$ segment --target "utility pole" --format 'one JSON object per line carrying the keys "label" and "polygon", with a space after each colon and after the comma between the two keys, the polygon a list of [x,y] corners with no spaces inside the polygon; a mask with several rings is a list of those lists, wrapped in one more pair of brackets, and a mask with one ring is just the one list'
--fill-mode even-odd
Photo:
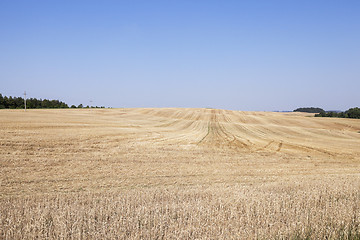
{"label": "utility pole", "polygon": [[24,91],[24,100],[25,110],[26,112],[26,91]]}

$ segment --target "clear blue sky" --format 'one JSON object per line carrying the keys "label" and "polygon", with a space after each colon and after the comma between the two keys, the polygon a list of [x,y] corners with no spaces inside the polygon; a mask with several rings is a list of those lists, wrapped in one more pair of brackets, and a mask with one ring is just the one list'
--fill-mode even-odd
{"label": "clear blue sky", "polygon": [[330,110],[343,110],[360,105],[360,1],[304,0],[299,1],[277,0],[249,1],[173,0],[159,1],[61,0],[55,1],[41,0],[0,0],[0,92],[4,95],[20,96],[26,89],[29,97],[58,99],[70,104],[89,104],[116,107],[208,107],[239,110],[292,110],[298,107],[315,106]]}

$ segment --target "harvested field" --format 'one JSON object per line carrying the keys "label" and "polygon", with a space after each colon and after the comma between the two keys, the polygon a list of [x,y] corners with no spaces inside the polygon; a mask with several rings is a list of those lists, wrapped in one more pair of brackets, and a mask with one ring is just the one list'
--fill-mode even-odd
{"label": "harvested field", "polygon": [[77,109],[45,110],[0,110],[0,239],[31,239],[35,238],[70,239],[231,239],[305,238],[360,239],[360,121],[355,119],[315,118],[311,114],[297,113],[247,112],[211,109]]}

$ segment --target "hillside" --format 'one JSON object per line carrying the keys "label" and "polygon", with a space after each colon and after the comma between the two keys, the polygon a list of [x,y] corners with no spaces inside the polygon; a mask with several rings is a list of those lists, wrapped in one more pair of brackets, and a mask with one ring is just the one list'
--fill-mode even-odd
{"label": "hillside", "polygon": [[[315,229],[312,236],[321,238],[330,234],[340,234],[342,222],[360,222],[359,215],[352,221],[352,214],[358,213],[359,199],[351,196],[358,196],[360,187],[360,121],[355,119],[313,118],[313,114],[298,113],[247,112],[213,109],[91,109],[13,110],[0,110],[0,195],[1,203],[0,215],[28,220],[31,213],[42,218],[37,222],[30,223],[27,235],[45,237],[37,230],[45,228],[40,221],[49,217],[62,228],[47,227],[44,231],[57,238],[64,232],[76,238],[82,235],[91,238],[118,236],[137,239],[164,235],[171,239],[177,237],[219,238],[233,236],[241,238],[268,236],[295,236],[296,230],[303,237],[310,228]],[[0,216],[2,237],[19,238],[24,230],[21,224],[15,225]],[[262,211],[262,221],[255,216],[251,212]],[[95,215],[102,218],[96,222],[88,223]],[[4,229],[13,229],[12,235],[6,235]],[[336,201],[327,194],[339,196],[340,201]],[[95,230],[111,224],[111,229]],[[311,199],[322,199],[317,206]],[[313,220],[312,226],[306,219],[310,216]],[[325,210],[329,204],[333,206],[332,210]],[[283,211],[288,211],[285,223]],[[128,216],[127,222],[122,220],[121,216]],[[183,226],[179,232],[176,226]],[[61,219],[67,219],[69,225]],[[229,228],[228,222],[234,223]],[[223,231],[218,229],[223,224]],[[53,209],[50,213],[45,209]]]}

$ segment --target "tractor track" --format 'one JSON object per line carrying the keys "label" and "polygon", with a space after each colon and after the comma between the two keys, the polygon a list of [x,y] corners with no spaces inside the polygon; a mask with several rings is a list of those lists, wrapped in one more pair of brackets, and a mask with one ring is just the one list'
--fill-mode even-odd
{"label": "tractor track", "polygon": [[[242,152],[296,153],[301,152],[306,154],[325,155],[329,157],[335,157],[339,151],[345,152],[347,147],[356,145],[359,139],[357,131],[360,128],[354,123],[345,121],[340,124],[332,121],[320,121],[319,119],[294,116],[283,115],[275,113],[247,112],[234,111],[214,109],[140,109],[128,110],[118,117],[124,118],[128,115],[131,116],[131,122],[122,124],[127,127],[129,134],[133,132],[138,134],[137,142],[149,142],[159,145],[182,145],[212,149],[231,150]],[[132,131],[130,126],[137,126]]]}

